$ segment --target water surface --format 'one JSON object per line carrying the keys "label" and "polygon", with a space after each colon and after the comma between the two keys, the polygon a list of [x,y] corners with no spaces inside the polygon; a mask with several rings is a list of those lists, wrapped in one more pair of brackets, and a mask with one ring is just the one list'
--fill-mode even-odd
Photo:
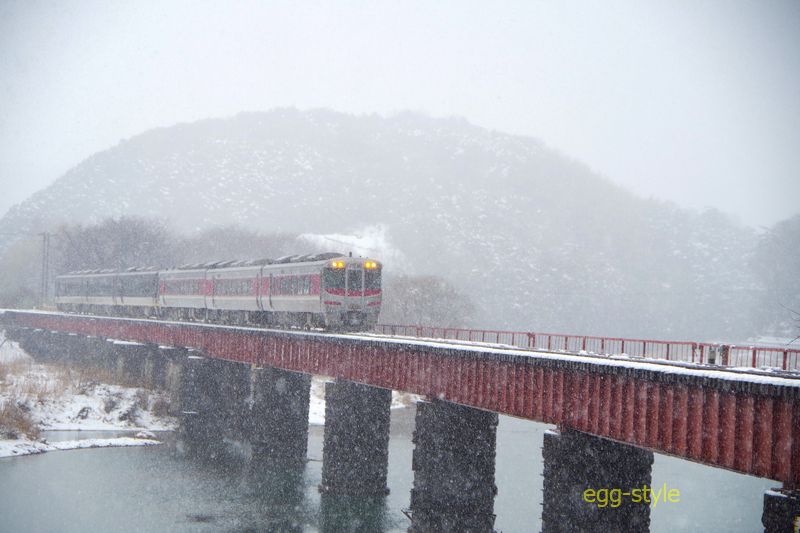
{"label": "water surface", "polygon": [[[96,449],[51,452],[35,456],[0,459],[0,532],[64,532],[103,531],[107,532],[198,531],[346,531],[348,526],[366,531],[404,532],[410,523],[405,513],[413,480],[411,465],[414,408],[392,410],[389,473],[390,493],[384,502],[373,503],[320,497],[317,487],[321,479],[323,427],[311,426],[309,433],[309,461],[301,473],[249,467],[239,462],[211,465],[192,460],[180,453],[171,437],[162,446]],[[681,491],[681,502],[657,506],[651,513],[651,531],[759,531],[764,490],[779,484],[656,454],[653,470],[653,486],[667,485]],[[498,428],[496,479],[498,494],[495,501],[496,529],[503,532],[539,531],[542,494],[542,469],[541,450],[544,431],[551,426],[501,416]],[[51,432],[47,438],[63,440],[130,435],[105,432]]]}

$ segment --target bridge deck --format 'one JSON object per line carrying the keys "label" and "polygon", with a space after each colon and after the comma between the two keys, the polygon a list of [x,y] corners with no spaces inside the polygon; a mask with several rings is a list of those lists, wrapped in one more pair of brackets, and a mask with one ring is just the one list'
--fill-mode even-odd
{"label": "bridge deck", "polygon": [[24,311],[4,311],[0,318],[2,325],[38,328],[149,343],[194,348],[211,357],[314,374],[322,374],[390,389],[406,391],[522,418],[551,423],[714,466],[782,481],[791,488],[800,486],[800,381],[789,374],[747,373],[696,365],[680,365],[523,350],[496,346],[371,335],[346,335],[317,332],[283,331],[193,323],[169,322]]}

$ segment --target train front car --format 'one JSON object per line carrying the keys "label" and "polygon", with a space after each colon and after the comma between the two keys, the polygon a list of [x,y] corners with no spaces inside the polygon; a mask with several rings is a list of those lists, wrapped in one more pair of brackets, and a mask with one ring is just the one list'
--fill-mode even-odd
{"label": "train front car", "polygon": [[322,279],[322,302],[326,326],[330,329],[359,330],[371,329],[377,324],[382,299],[381,280],[382,265],[375,260],[349,257],[338,257],[330,260],[323,266]]}

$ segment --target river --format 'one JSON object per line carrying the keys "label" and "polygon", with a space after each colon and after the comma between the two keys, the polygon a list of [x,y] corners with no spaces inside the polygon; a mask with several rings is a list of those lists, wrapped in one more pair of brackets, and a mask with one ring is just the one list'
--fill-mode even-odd
{"label": "river", "polygon": [[[413,479],[411,467],[414,408],[393,410],[389,460],[389,493],[384,504],[365,508],[357,502],[331,501],[320,497],[317,487],[321,479],[323,427],[311,425],[309,435],[308,462],[304,471],[295,476],[285,472],[257,472],[238,463],[219,465],[201,464],[182,455],[171,436],[161,446],[60,451],[31,456],[0,459],[0,530],[9,532],[264,531],[346,531],[346,525],[360,525],[362,531],[405,531],[410,522],[405,515]],[[651,531],[760,531],[763,491],[779,485],[775,482],[720,470],[657,454],[653,468],[653,487],[667,485],[680,491],[680,502],[659,504],[651,513]],[[495,501],[496,529],[505,533],[539,531],[542,497],[542,433],[551,426],[502,416],[498,428],[496,474],[497,496]],[[125,434],[84,432],[54,432],[44,435],[52,440],[118,436]]]}

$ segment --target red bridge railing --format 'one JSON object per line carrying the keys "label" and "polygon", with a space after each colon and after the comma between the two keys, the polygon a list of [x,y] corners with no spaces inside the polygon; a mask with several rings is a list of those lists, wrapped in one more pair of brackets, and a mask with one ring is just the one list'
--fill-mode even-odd
{"label": "red bridge railing", "polygon": [[730,344],[604,337],[517,331],[490,330],[403,325],[380,324],[375,328],[382,334],[491,343],[515,346],[524,349],[577,353],[584,352],[605,355],[626,355],[637,357],[700,363],[709,363],[732,367],[775,368],[785,370],[800,370],[800,349]]}

